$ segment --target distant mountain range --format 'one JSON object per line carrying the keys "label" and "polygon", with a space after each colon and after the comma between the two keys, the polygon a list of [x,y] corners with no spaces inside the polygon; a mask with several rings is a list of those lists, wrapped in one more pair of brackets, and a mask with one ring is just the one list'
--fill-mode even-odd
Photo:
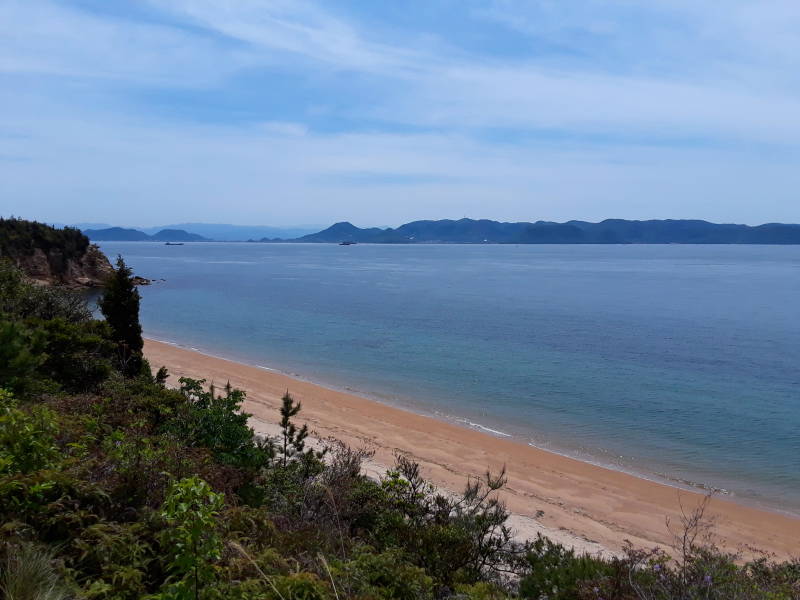
{"label": "distant mountain range", "polygon": [[209,239],[197,234],[177,229],[163,229],[151,235],[139,230],[116,227],[110,227],[102,229],[87,229],[82,232],[93,241],[148,241],[171,242],[187,242],[210,241]]}
{"label": "distant mountain range", "polygon": [[181,223],[148,228],[138,228],[143,232],[153,234],[164,229],[178,229],[197,234],[218,241],[244,241],[265,238],[293,239],[319,231],[323,226],[308,226],[278,227],[258,225],[242,225],[195,223]]}
{"label": "distant mountain range", "polygon": [[463,218],[459,220],[414,221],[395,228],[359,228],[348,222],[340,222],[320,232],[300,237],[296,242],[340,242],[345,241],[369,243],[454,243],[545,244],[800,244],[800,225],[774,223],[755,226],[732,224],[717,224],[699,220],[658,220],[638,221],[610,219],[597,223],[574,221],[563,223],[541,221],[511,223]]}
{"label": "distant mountain range", "polygon": [[[264,242],[338,243],[343,241],[369,243],[484,243],[507,244],[789,244],[800,244],[800,225],[773,223],[756,226],[733,224],[717,224],[699,220],[655,220],[641,221],[610,219],[597,223],[574,221],[562,223],[544,221],[530,222],[501,222],[489,220],[464,219],[457,220],[426,220],[410,222],[395,228],[360,228],[348,222],[341,222],[321,231],[292,237],[289,233],[296,233],[298,229],[283,229],[270,227],[202,224],[185,224],[194,228],[191,232],[177,227],[137,229],[114,227],[82,230],[90,239],[96,241],[154,241],[167,242],[232,241],[253,241],[253,236],[243,237],[248,233],[270,233],[257,240]],[[202,235],[199,231],[218,233],[213,238]]]}
{"label": "distant mountain range", "polygon": [[[96,235],[104,236],[92,238],[101,241],[152,241],[151,237],[142,237],[156,235],[165,230],[169,231],[176,230],[192,234],[197,234],[206,240],[225,241],[242,241],[266,239],[270,240],[277,239],[287,240],[296,238],[319,231],[322,227],[318,226],[275,227],[271,226],[197,223],[183,223],[151,227],[123,228],[101,223],[77,223],[70,225],[81,230],[91,237],[88,232],[92,232]],[[54,226],[63,227],[64,224],[53,223]],[[188,239],[178,241],[193,241]]]}

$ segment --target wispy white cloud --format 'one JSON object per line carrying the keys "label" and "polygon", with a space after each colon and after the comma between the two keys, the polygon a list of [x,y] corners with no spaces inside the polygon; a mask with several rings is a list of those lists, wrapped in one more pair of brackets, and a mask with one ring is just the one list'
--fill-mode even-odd
{"label": "wispy white cloud", "polygon": [[[109,13],[63,3],[10,0],[0,5],[0,78],[0,134],[0,170],[6,212],[32,211],[49,220],[100,220],[144,224],[141,210],[177,221],[190,209],[197,220],[219,220],[222,205],[229,220],[287,223],[347,218],[382,224],[414,218],[469,215],[502,218],[698,217],[738,221],[800,220],[796,199],[800,100],[791,54],[800,50],[797,8],[790,2],[765,2],[757,20],[751,3],[735,0],[725,6],[683,0],[554,2],[459,2],[462,20],[487,37],[485,50],[476,49],[473,33],[450,30],[444,2],[438,35],[391,31],[391,21],[378,26],[337,4],[281,0],[179,0],[148,5],[148,19],[127,12],[122,1]],[[503,50],[503,31],[516,39],[512,50]]]}
{"label": "wispy white cloud", "polygon": [[265,132],[269,134],[276,134],[282,136],[289,136],[293,137],[304,136],[308,133],[308,127],[302,123],[273,121],[269,121],[260,124],[260,128]]}
{"label": "wispy white cloud", "polygon": [[302,0],[291,1],[281,0],[246,0],[241,2],[221,4],[212,0],[176,0],[172,5],[172,9],[177,16],[188,18],[197,23],[235,39],[247,42],[257,50],[289,52],[332,67],[372,71],[382,71],[412,66],[422,57],[408,50],[367,41],[349,24],[333,16],[319,6]]}
{"label": "wispy white cloud", "polygon": [[[575,3],[584,10],[565,10],[562,2],[502,2],[478,13],[493,15],[535,37],[543,35],[566,46],[578,31],[615,40],[633,38],[641,43],[647,41],[642,33],[625,31],[644,22],[662,42],[650,55],[660,62],[677,54],[683,59],[684,72],[663,74],[639,73],[608,73],[604,65],[581,64],[537,65],[535,59],[524,57],[502,62],[483,56],[466,58],[454,50],[448,58],[369,41],[358,29],[306,2],[278,2],[254,0],[221,10],[219,3],[208,0],[182,0],[176,8],[206,26],[260,48],[286,51],[334,68],[380,73],[390,88],[393,80],[404,80],[387,101],[369,111],[383,120],[427,126],[559,128],[607,132],[634,130],[658,137],[713,136],[735,140],[794,142],[800,125],[792,116],[800,113],[800,95],[763,88],[747,80],[755,64],[779,54],[775,48],[800,50],[800,34],[792,35],[783,21],[755,19],[751,3],[732,2],[725,13],[696,3],[656,1],[645,10],[640,3],[617,2],[617,10],[608,11],[608,2],[591,1]],[[738,57],[739,78],[717,64],[744,40],[750,41],[750,62]],[[774,2],[773,10],[784,17],[799,16],[796,3]],[[623,44],[629,65],[645,64],[648,57]],[[701,66],[709,61],[717,76],[711,79]],[[768,33],[780,30],[779,45]],[[628,16],[634,23],[621,21]]]}
{"label": "wispy white cloud", "polygon": [[800,99],[790,95],[760,92],[722,84],[710,86],[644,77],[617,76],[545,70],[534,67],[484,68],[453,68],[441,76],[420,84],[410,95],[376,108],[382,116],[399,115],[416,123],[457,127],[551,128],[587,133],[636,133],[655,140],[682,138],[709,138],[739,142],[770,142],[795,144],[800,128],[800,122],[792,117],[800,113]]}
{"label": "wispy white cloud", "polygon": [[211,40],[171,26],[120,19],[113,20],[45,0],[8,0],[0,4],[0,21],[3,25],[0,40],[0,71],[9,74],[104,80],[127,85],[150,84],[175,86],[217,83],[234,70],[250,64],[252,59],[241,49],[223,47]]}

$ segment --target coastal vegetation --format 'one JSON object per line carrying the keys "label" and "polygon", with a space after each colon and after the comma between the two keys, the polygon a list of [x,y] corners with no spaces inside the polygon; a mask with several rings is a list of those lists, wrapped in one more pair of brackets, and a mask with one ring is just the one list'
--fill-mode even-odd
{"label": "coastal vegetation", "polygon": [[303,409],[287,391],[276,419],[281,431],[275,438],[257,436],[248,423],[244,390],[185,377],[170,388],[166,369],[153,370],[143,355],[138,312],[139,298],[129,269],[120,257],[99,303],[105,319],[97,320],[83,298],[68,289],[36,287],[12,262],[0,264],[0,599],[177,599],[305,600],[457,598],[483,600],[517,597],[535,599],[800,599],[800,561],[776,562],[767,557],[747,562],[716,548],[705,535],[701,508],[676,525],[676,542],[670,550],[629,548],[614,558],[580,555],[548,539],[516,540],[508,525],[508,512],[496,493],[507,483],[503,471],[466,482],[459,495],[439,491],[424,479],[417,464],[404,454],[377,480],[364,475],[362,465],[371,452],[328,440],[322,449],[310,446],[307,426],[298,424]]}

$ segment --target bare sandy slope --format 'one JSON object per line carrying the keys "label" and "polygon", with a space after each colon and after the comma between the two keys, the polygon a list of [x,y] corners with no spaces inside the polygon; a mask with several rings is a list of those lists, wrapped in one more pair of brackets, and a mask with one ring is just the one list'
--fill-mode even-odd
{"label": "bare sandy slope", "polygon": [[[489,468],[495,471],[506,465],[509,481],[503,497],[514,516],[511,522],[521,535],[534,536],[538,530],[580,550],[618,552],[626,539],[639,546],[666,545],[672,540],[664,521],[680,522],[681,506],[689,512],[703,500],[702,494],[682,490],[590,464],[372,401],[358,396],[326,388],[271,371],[222,359],[147,339],[144,352],[154,369],[166,365],[173,377],[189,376],[223,384],[227,381],[248,393],[244,408],[253,415],[252,425],[258,432],[273,433],[281,397],[287,390],[304,405],[299,416],[319,438],[334,437],[351,446],[365,446],[375,450],[373,470],[393,464],[395,452],[404,452],[420,463],[426,476],[439,487],[449,490],[461,490],[468,476],[480,476]],[[782,558],[800,555],[800,519],[765,511],[714,497],[706,514],[714,519],[717,542],[731,550],[756,547]]]}

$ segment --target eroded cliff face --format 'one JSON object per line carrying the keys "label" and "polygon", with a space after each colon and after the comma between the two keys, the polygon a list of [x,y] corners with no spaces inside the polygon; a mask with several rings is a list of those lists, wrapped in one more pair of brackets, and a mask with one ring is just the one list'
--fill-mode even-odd
{"label": "eroded cliff face", "polygon": [[61,285],[78,288],[83,287],[100,287],[112,273],[113,269],[107,258],[96,245],[90,245],[85,253],[79,258],[65,259],[62,253],[56,249],[46,253],[37,247],[32,255],[18,257],[15,261],[31,280],[42,285]]}

